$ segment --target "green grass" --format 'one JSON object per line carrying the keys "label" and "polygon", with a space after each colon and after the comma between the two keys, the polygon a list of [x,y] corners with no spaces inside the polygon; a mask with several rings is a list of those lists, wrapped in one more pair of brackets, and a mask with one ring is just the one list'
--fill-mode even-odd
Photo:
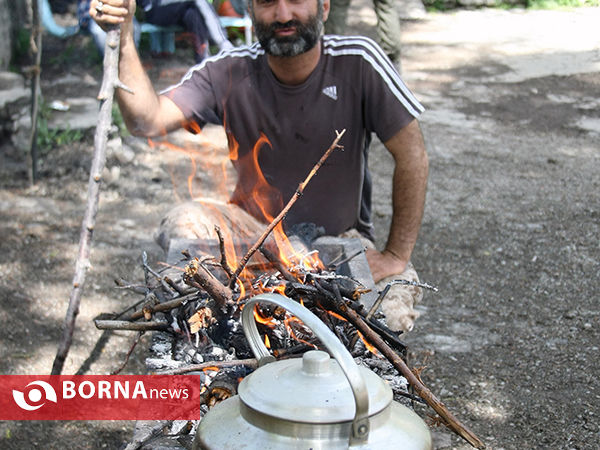
{"label": "green grass", "polygon": [[37,125],[36,144],[39,151],[42,156],[49,152],[57,146],[68,145],[81,140],[83,136],[83,132],[80,130],[73,130],[69,129],[63,130],[49,128],[48,125],[52,110],[42,98],[40,105]]}
{"label": "green grass", "polygon": [[[580,7],[596,7],[600,6],[600,0],[497,0],[494,5],[481,5],[481,7],[495,7],[501,9],[521,8],[541,10],[542,9],[570,9]],[[458,0],[422,0],[428,11],[435,11],[442,12],[456,9],[467,8],[458,3]]]}
{"label": "green grass", "polygon": [[600,6],[600,0],[527,0],[526,8],[535,9],[558,9],[565,8],[588,7],[596,7]]}

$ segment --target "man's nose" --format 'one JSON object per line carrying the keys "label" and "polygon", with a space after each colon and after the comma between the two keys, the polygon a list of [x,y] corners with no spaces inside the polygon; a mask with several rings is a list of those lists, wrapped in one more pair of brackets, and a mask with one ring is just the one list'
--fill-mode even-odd
{"label": "man's nose", "polygon": [[277,3],[275,20],[281,23],[285,23],[293,19],[292,14],[289,3],[285,0],[278,0]]}

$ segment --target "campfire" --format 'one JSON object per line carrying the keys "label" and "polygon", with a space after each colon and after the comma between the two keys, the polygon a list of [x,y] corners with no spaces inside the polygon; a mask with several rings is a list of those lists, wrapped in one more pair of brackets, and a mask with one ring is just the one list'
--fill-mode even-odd
{"label": "campfire", "polygon": [[[401,358],[406,357],[406,348],[396,333],[389,330],[376,314],[368,314],[378,303],[360,240],[324,237],[315,239],[308,247],[296,234],[288,239],[289,248],[301,248],[284,261],[270,241],[260,247],[233,288],[228,288],[229,272],[223,265],[225,258],[212,256],[211,250],[223,248],[221,242],[176,240],[172,243],[166,265],[154,270],[144,260],[145,280],[144,284],[133,284],[119,279],[119,287],[145,293],[142,301],[120,317],[97,319],[96,326],[103,329],[155,330],[147,363],[148,369],[157,374],[201,373],[204,385],[202,397],[204,413],[219,402],[235,394],[240,380],[257,368],[258,362],[253,356],[240,324],[240,316],[246,301],[261,293],[280,293],[307,307],[329,327],[360,364],[371,369],[391,385],[395,399],[410,399],[423,402],[421,398],[408,392],[408,382],[369,340],[378,335]],[[325,349],[300,320],[280,309],[267,305],[256,305],[253,314],[265,345],[277,359],[299,357],[309,349]],[[360,318],[367,327],[361,332],[351,323]]]}
{"label": "campfire", "polygon": [[[406,365],[406,347],[396,333],[387,328],[384,320],[378,314],[378,308],[392,284],[412,284],[426,289],[437,290],[428,284],[396,280],[380,292],[375,291],[364,252],[359,240],[322,237],[312,224],[303,224],[291,230],[283,230],[282,220],[327,156],[336,148],[342,132],[298,188],[295,195],[255,242],[235,242],[233,237],[215,225],[215,239],[211,241],[175,240],[171,242],[167,262],[158,268],[152,268],[143,256],[144,283],[134,284],[124,280],[117,280],[118,287],[142,294],[143,298],[122,313],[99,318],[94,322],[99,329],[133,330],[138,332],[155,331],[146,367],[155,374],[201,373],[203,382],[202,405],[203,414],[218,403],[236,394],[239,382],[259,366],[243,333],[240,317],[247,302],[260,293],[279,293],[308,308],[329,328],[360,365],[367,367],[389,383],[396,398],[429,404],[447,425],[476,447],[479,439],[457,421]],[[275,359],[298,358],[309,349],[327,350],[300,320],[281,308],[266,304],[254,304],[253,314],[262,340]],[[148,434],[155,437],[164,427],[160,425]],[[187,426],[181,429],[188,434],[195,427]],[[408,391],[408,384],[414,389],[414,394]]]}

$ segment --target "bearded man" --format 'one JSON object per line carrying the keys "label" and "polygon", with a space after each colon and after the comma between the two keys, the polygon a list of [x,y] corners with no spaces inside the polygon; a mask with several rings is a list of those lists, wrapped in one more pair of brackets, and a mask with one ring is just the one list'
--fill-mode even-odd
{"label": "bearded man", "polygon": [[[422,135],[416,118],[424,109],[404,84],[393,65],[378,45],[366,37],[321,35],[330,8],[330,0],[250,0],[249,9],[258,42],[250,46],[225,50],[191,68],[178,84],[156,94],[136,52],[131,25],[135,7],[134,0],[92,0],[90,13],[100,25],[121,24],[120,78],[125,85],[135,87],[134,95],[118,89],[117,99],[126,124],[133,135],[156,136],[193,123],[201,127],[207,123],[223,124],[227,135],[233,164],[239,174],[227,215],[233,217],[246,212],[263,222],[275,217],[335,137],[334,130],[347,130],[340,142],[344,150],[333,152],[286,217],[284,225],[311,223],[324,228],[327,235],[360,234],[366,242],[373,240],[373,227],[371,219],[371,178],[366,164],[371,134],[375,133],[393,157],[395,165],[392,196],[393,216],[385,248],[379,252],[370,241],[367,259],[376,283],[392,278],[417,279],[410,259],[418,234],[423,213],[428,172],[428,162]],[[397,295],[388,294],[382,306],[391,329],[411,329],[416,313],[412,308],[422,295],[419,288],[396,285]],[[251,158],[257,145],[259,173]],[[270,189],[256,189],[263,176]],[[258,206],[253,199],[256,190],[262,197]]]}

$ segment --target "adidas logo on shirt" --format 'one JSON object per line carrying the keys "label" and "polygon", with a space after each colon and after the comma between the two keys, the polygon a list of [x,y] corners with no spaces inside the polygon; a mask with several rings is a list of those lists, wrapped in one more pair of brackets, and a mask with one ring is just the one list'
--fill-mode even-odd
{"label": "adidas logo on shirt", "polygon": [[334,100],[337,100],[337,88],[334,84],[333,86],[329,86],[324,88],[322,92],[326,95]]}

